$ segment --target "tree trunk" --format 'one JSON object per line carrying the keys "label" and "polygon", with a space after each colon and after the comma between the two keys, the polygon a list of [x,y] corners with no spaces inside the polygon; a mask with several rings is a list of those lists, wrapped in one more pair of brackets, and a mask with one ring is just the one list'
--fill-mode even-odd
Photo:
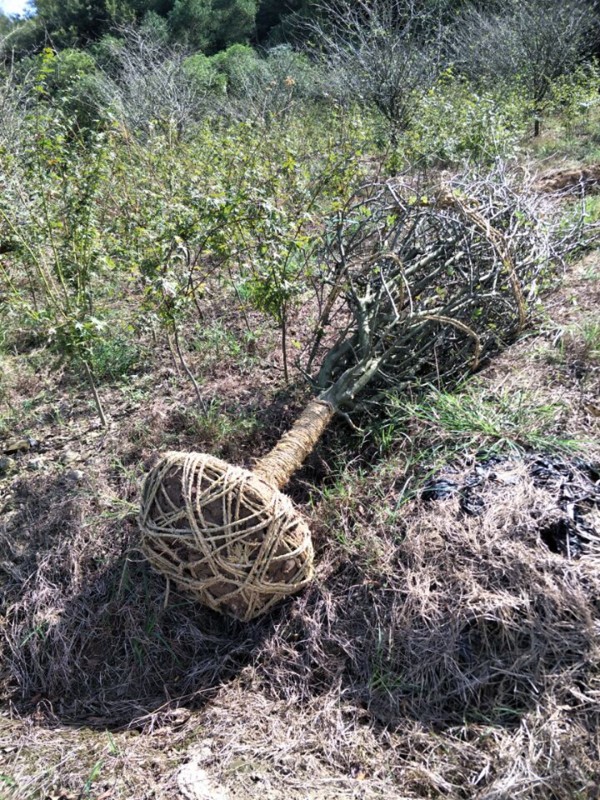
{"label": "tree trunk", "polygon": [[108,424],[103,408],[103,407],[96,385],[93,373],[86,359],[82,359],[82,361],[93,397],[100,419],[102,427],[107,428]]}
{"label": "tree trunk", "polygon": [[333,405],[323,400],[317,398],[310,402],[289,431],[284,434],[274,448],[265,456],[259,460],[253,469],[253,473],[274,488],[281,489],[288,481],[291,476],[301,465],[314,448],[316,443],[329,424],[335,414],[335,409]]}

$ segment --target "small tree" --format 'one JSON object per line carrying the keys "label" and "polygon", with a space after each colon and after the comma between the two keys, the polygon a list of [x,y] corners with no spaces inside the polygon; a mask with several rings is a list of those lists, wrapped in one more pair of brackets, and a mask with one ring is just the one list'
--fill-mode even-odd
{"label": "small tree", "polygon": [[396,140],[399,132],[409,125],[414,108],[416,96],[426,88],[435,76],[433,49],[427,37],[435,30],[433,7],[413,0],[358,0],[333,0],[320,6],[321,17],[309,23],[316,48],[325,59],[334,91],[341,99],[356,101],[375,107],[389,124],[392,141]]}
{"label": "small tree", "polygon": [[320,75],[306,56],[293,50],[289,45],[280,45],[267,51],[260,57],[254,49],[246,45],[236,44],[210,58],[210,62],[226,80],[226,92],[220,113],[242,120],[250,119],[264,123],[283,117],[291,110],[299,99],[307,99],[317,95]]}
{"label": "small tree", "polygon": [[480,10],[472,5],[461,17],[451,33],[451,50],[454,61],[469,77],[476,81],[505,80],[521,84],[532,107],[534,118],[534,136],[540,135],[541,118],[554,81],[573,70],[575,66],[591,54],[598,38],[597,29],[598,20],[592,4],[587,0],[508,0],[489,9]]}
{"label": "small tree", "polygon": [[313,577],[313,550],[308,528],[281,490],[312,449],[336,413],[354,408],[370,387],[372,403],[386,386],[400,389],[420,381],[442,382],[465,374],[518,332],[527,320],[527,297],[534,295],[536,279],[569,249],[569,238],[563,230],[559,240],[538,216],[539,200],[516,191],[501,168],[489,176],[466,176],[449,187],[433,187],[426,198],[412,186],[377,184],[364,187],[331,221],[324,246],[322,285],[327,287],[306,372],[319,392],[292,427],[250,473],[204,453],[167,453],[145,480],[140,519],[144,550],[153,565],[208,606],[246,621],[264,612],[286,595],[303,589]]}
{"label": "small tree", "polygon": [[56,55],[49,49],[43,52],[34,91],[39,99],[28,98],[33,110],[18,140],[6,142],[0,167],[0,183],[3,187],[0,203],[0,251],[11,253],[7,259],[0,256],[0,283],[11,303],[39,338],[47,340],[59,355],[84,371],[102,424],[107,425],[97,386],[92,355],[106,334],[105,306],[97,291],[99,278],[107,268],[100,200],[108,190],[110,170],[110,140],[104,133],[90,130],[78,136],[76,120],[68,115],[62,103],[54,103],[47,87],[48,79],[54,76]]}

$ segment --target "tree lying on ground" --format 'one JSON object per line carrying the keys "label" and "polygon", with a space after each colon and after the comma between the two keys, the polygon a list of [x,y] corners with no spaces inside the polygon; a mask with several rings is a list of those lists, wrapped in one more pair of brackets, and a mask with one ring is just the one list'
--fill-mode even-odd
{"label": "tree lying on ground", "polygon": [[354,409],[369,387],[372,397],[391,385],[399,388],[419,382],[448,382],[476,368],[482,360],[514,338],[527,322],[527,309],[540,281],[573,245],[574,239],[543,219],[539,199],[513,185],[504,170],[480,179],[470,175],[424,195],[421,187],[377,183],[363,188],[329,225],[325,236],[323,286],[318,323],[305,371],[318,394],[276,446],[249,471],[202,453],[168,453],[146,477],[140,518],[144,550],[153,565],[179,585],[194,592],[203,604],[245,620],[264,612],[283,597],[304,587],[313,578],[313,553],[308,526],[280,490],[306,458],[336,413]]}

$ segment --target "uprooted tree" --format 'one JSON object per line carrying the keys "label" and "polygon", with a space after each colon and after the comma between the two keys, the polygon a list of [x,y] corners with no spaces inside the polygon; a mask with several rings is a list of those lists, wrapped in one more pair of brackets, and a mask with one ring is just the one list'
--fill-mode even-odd
{"label": "uprooted tree", "polygon": [[318,393],[280,442],[249,471],[202,453],[167,453],[145,479],[140,520],[145,553],[156,568],[211,608],[247,621],[270,608],[283,597],[304,588],[313,577],[313,549],[307,524],[281,490],[306,458],[336,413],[354,408],[369,387],[372,398],[388,387],[454,379],[476,368],[482,360],[514,338],[527,322],[528,304],[551,269],[577,241],[572,232],[553,225],[533,195],[515,186],[502,169],[480,179],[470,176],[424,194],[423,187],[379,184],[364,187],[329,225],[325,237],[322,283],[317,326],[305,373]]}

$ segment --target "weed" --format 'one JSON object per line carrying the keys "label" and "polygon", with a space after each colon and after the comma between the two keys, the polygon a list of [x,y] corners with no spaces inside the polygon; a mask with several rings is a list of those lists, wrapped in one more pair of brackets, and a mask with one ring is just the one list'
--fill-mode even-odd
{"label": "weed", "polygon": [[581,338],[586,356],[591,360],[596,361],[600,361],[600,319],[595,319],[584,322],[581,328]]}
{"label": "weed", "polygon": [[556,437],[557,424],[564,415],[567,407],[561,403],[538,403],[531,393],[524,391],[509,392],[505,390],[493,395],[474,384],[468,384],[465,389],[451,394],[432,389],[430,393],[417,401],[407,402],[396,396],[390,396],[389,416],[394,426],[403,426],[409,435],[416,430],[421,436],[425,435],[430,443],[430,452],[442,444],[445,458],[453,452],[478,450],[488,453],[517,452],[527,449],[538,449],[552,451],[568,451],[579,448],[574,441]]}
{"label": "weed", "polygon": [[114,735],[109,731],[107,731],[107,736],[109,743],[109,753],[116,756],[121,754],[120,748],[116,741]]}
{"label": "weed", "polygon": [[94,765],[87,780],[86,781],[83,788],[84,795],[87,797],[91,797],[92,784],[97,780],[101,773],[102,769],[104,765],[104,760],[98,760]]}
{"label": "weed", "polygon": [[137,383],[123,383],[119,388],[121,394],[126,401],[131,404],[138,404],[142,402],[147,398],[149,390],[148,386],[142,386]]}
{"label": "weed", "polygon": [[88,361],[95,375],[99,381],[116,381],[125,378],[139,366],[140,358],[140,351],[136,345],[122,335],[104,337],[92,343],[89,352]]}
{"label": "weed", "polygon": [[218,401],[212,400],[204,410],[199,411],[193,410],[186,412],[187,429],[189,433],[206,441],[217,447],[226,443],[230,443],[237,438],[246,437],[256,429],[257,423],[256,417],[252,414],[245,413],[236,415],[224,410]]}
{"label": "weed", "polygon": [[2,773],[0,773],[0,782],[13,787],[17,785],[13,778],[9,776]]}
{"label": "weed", "polygon": [[592,282],[600,282],[600,267],[597,261],[592,262],[594,263],[588,264],[583,276],[584,280]]}
{"label": "weed", "polygon": [[568,366],[575,369],[575,373],[581,378],[589,368],[595,367],[600,361],[600,321],[594,317],[581,320],[575,324],[559,329],[554,340],[555,345],[554,349],[545,350],[545,357],[549,362]]}
{"label": "weed", "polygon": [[589,195],[584,198],[583,203],[584,207],[583,212],[583,216],[584,222],[590,224],[597,223],[600,219],[600,196],[596,195]]}
{"label": "weed", "polygon": [[248,330],[239,336],[228,330],[221,324],[217,322],[201,330],[199,329],[197,335],[192,341],[192,346],[197,352],[202,353],[206,361],[212,365],[220,363],[225,359],[231,359],[237,362],[252,361],[250,351],[254,349],[254,344],[256,340],[256,335]]}

